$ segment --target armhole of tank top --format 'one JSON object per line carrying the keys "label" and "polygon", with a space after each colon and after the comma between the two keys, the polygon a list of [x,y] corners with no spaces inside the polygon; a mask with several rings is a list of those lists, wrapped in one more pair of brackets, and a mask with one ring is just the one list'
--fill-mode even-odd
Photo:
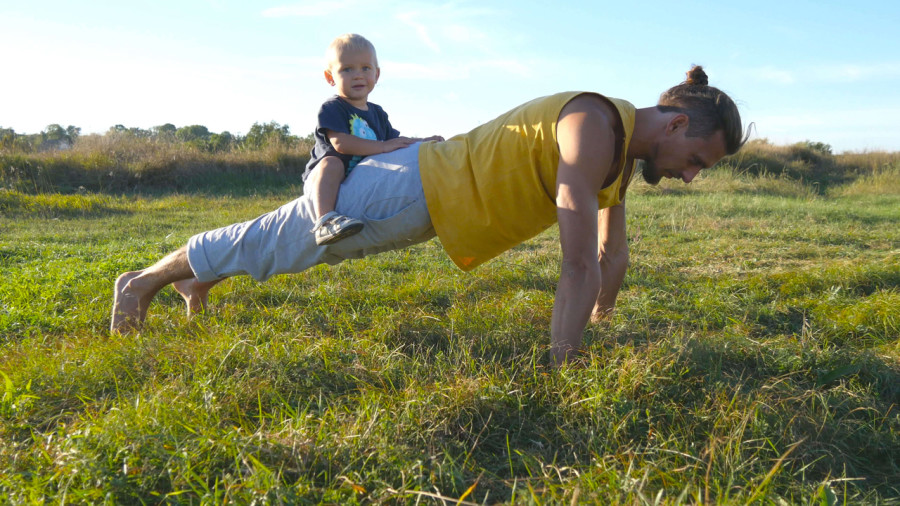
{"label": "armhole of tank top", "polygon": [[624,174],[619,188],[619,200],[624,201],[627,190],[633,177],[636,163],[633,159],[629,167],[627,158],[624,165],[626,165],[623,169]]}
{"label": "armhole of tank top", "polygon": [[615,183],[616,179],[622,176],[622,183],[620,183],[620,199],[623,192],[622,188],[626,187],[632,175],[633,170],[633,166],[630,168],[623,162],[624,152],[625,135],[623,122],[618,108],[614,102],[607,97],[598,93],[587,93],[598,97],[611,108],[615,115],[615,123],[614,128],[617,141],[616,146],[615,160],[614,164],[616,168],[622,167],[620,172],[617,176],[610,184],[603,187],[603,191]]}

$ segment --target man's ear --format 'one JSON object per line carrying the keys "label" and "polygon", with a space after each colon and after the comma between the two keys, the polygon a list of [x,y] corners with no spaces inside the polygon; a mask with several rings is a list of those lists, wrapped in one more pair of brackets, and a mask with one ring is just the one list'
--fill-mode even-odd
{"label": "man's ear", "polygon": [[683,113],[679,113],[672,118],[667,125],[666,132],[668,134],[676,133],[681,130],[686,131],[689,125],[689,117]]}
{"label": "man's ear", "polygon": [[324,76],[326,80],[331,86],[335,86],[335,82],[333,78],[332,73],[330,69],[326,69],[324,72]]}

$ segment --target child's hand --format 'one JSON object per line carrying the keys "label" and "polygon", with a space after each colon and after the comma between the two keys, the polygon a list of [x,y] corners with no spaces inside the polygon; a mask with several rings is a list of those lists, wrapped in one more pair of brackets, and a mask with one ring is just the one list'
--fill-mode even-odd
{"label": "child's hand", "polygon": [[423,142],[427,142],[432,141],[441,142],[445,140],[442,136],[438,135],[434,135],[429,137],[422,139]]}
{"label": "child's hand", "polygon": [[410,146],[418,140],[406,137],[398,137],[382,142],[383,153],[386,153]]}

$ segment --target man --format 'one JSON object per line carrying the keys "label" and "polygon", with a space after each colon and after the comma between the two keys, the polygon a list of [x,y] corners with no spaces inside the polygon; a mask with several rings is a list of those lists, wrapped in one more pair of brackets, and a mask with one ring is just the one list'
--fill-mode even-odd
{"label": "man", "polygon": [[189,312],[205,307],[209,289],[224,278],[244,273],[262,281],[275,274],[299,272],[319,263],[334,263],[421,242],[437,235],[449,256],[462,270],[469,270],[559,222],[562,262],[551,322],[551,350],[556,364],[569,359],[579,346],[588,318],[603,319],[612,311],[627,268],[624,197],[637,160],[644,160],[643,176],[653,185],[665,177],[691,181],[699,171],[738,151],[747,139],[735,104],[726,94],[709,85],[701,67],[692,67],[686,81],[664,92],[657,106],[636,110],[630,103],[592,93],[570,92],[540,98],[514,109],[488,123],[445,142],[421,144],[364,160],[342,185],[337,205],[341,214],[360,217],[367,223],[362,232],[334,245],[318,246],[310,239],[315,215],[309,198],[302,197],[254,220],[195,235],[187,244],[146,269],[124,273],[116,281],[111,330],[115,332],[136,328],[144,319],[153,296],[170,282],[186,300]]}

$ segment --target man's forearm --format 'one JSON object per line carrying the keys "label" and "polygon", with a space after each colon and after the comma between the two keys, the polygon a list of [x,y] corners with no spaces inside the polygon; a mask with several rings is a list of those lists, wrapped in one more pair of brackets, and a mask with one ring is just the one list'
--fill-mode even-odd
{"label": "man's forearm", "polygon": [[628,266],[629,250],[625,230],[625,207],[624,202],[611,208],[600,210],[598,217],[598,263],[601,274],[601,286],[591,316],[592,322],[597,322],[609,317],[614,310],[617,296],[623,282]]}
{"label": "man's forearm", "polygon": [[579,267],[567,265],[564,261],[557,288],[551,323],[551,349],[554,361],[558,365],[571,358],[581,345],[583,331],[591,313],[591,308],[595,303],[601,283],[601,273],[597,265]]}
{"label": "man's forearm", "polygon": [[591,314],[591,321],[596,322],[606,319],[610,317],[615,308],[616,299],[626,275],[628,264],[628,252],[626,247],[624,251],[614,255],[608,254],[601,256],[599,263],[601,274],[600,290]]}

